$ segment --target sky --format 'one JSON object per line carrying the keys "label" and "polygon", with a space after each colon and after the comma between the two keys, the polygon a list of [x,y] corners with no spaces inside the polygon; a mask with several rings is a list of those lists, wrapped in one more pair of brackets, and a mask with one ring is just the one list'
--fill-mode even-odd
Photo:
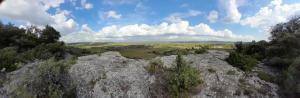
{"label": "sky", "polygon": [[241,41],[264,40],[268,40],[271,27],[279,23],[285,22],[294,17],[300,14],[300,0],[5,0],[0,6],[0,20],[3,23],[12,23],[21,28],[27,28],[32,25],[42,28],[46,25],[50,25],[60,32],[62,37],[59,39],[66,42],[130,42],[153,41]]}

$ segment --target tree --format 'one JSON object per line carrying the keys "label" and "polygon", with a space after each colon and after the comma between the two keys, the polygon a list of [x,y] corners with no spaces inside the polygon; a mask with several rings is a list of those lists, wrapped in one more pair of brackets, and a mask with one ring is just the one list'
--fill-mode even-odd
{"label": "tree", "polygon": [[300,53],[300,21],[299,23],[300,17],[296,17],[285,23],[281,23],[276,25],[272,28],[270,33],[271,33],[270,41],[269,45],[266,50],[267,53],[266,54],[269,60],[271,60],[275,57],[278,58],[285,59],[284,61],[285,65],[282,66],[285,68],[287,68],[292,62]]}
{"label": "tree", "polygon": [[52,27],[48,25],[46,25],[45,29],[42,30],[42,34],[40,35],[40,39],[41,39],[43,43],[54,43],[58,41],[61,36],[59,32],[57,31]]}

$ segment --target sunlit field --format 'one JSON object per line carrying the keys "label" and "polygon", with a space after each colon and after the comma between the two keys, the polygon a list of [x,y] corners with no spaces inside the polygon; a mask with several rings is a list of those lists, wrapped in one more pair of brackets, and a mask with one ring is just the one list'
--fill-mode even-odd
{"label": "sunlit field", "polygon": [[189,54],[194,53],[195,50],[200,49],[220,50],[230,50],[234,47],[233,43],[227,42],[220,42],[216,43],[210,42],[212,43],[196,42],[185,43],[177,42],[171,42],[155,43],[157,42],[149,43],[128,43],[116,42],[114,43],[78,43],[68,44],[71,46],[79,48],[86,49],[93,53],[101,54],[101,53],[109,51],[116,51],[120,52],[123,56],[134,59],[149,59],[154,58],[158,56],[169,55],[174,55],[178,52],[182,53],[183,54]]}

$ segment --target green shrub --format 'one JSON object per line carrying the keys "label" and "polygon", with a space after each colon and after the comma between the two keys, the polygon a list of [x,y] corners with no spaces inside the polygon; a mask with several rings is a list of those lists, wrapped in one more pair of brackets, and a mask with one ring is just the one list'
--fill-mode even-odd
{"label": "green shrub", "polygon": [[91,54],[91,52],[85,49],[78,48],[72,47],[68,46],[70,47],[66,47],[66,52],[76,56],[83,56],[89,54]]}
{"label": "green shrub", "polygon": [[167,88],[169,92],[170,92],[173,97],[181,98],[183,97],[187,97],[189,93],[190,89],[191,90],[198,85],[202,83],[202,79],[201,81],[199,74],[200,75],[199,71],[194,68],[193,68],[184,60],[183,59],[181,55],[178,55],[176,59],[176,65],[175,67],[170,69],[170,72],[167,81]]}
{"label": "green shrub", "polygon": [[298,98],[300,95],[300,86],[299,88],[300,82],[300,78],[299,80],[300,74],[300,57],[299,57],[292,63],[294,64],[291,64],[287,70],[288,71],[285,71],[283,83],[282,85],[284,94],[289,98]]}
{"label": "green shrub", "polygon": [[189,51],[186,49],[174,49],[166,51],[165,52],[164,50],[163,55],[177,55],[178,54],[185,55],[189,54]]}
{"label": "green shrub", "polygon": [[68,73],[68,70],[71,64],[74,64],[75,60],[71,59],[67,60],[62,60],[58,61],[53,58],[50,59],[42,63],[37,66],[37,71],[34,75],[30,77],[25,77],[27,78],[25,84],[23,85],[27,85],[23,87],[23,86],[19,88],[19,92],[23,92],[18,95],[18,96],[22,96],[27,95],[35,96],[38,98],[54,98],[75,97],[75,91],[74,93],[75,88],[72,84],[72,82]]}
{"label": "green shrub", "polygon": [[202,54],[207,52],[207,49],[201,48],[197,49],[195,51],[196,54]]}
{"label": "green shrub", "polygon": [[231,52],[229,56],[226,60],[228,63],[241,69],[245,71],[251,71],[252,69],[258,62],[257,60],[249,56],[245,55],[235,52]]}
{"label": "green shrub", "polygon": [[267,73],[260,71],[258,73],[258,77],[263,80],[269,82],[273,82],[274,84],[275,80],[275,77],[274,77],[271,75]]}
{"label": "green shrub", "polygon": [[144,68],[152,75],[160,72],[162,72],[164,70],[163,66],[163,62],[160,60],[154,60],[150,61],[150,64]]}
{"label": "green shrub", "polygon": [[17,69],[17,64],[18,60],[17,55],[16,48],[10,47],[2,49],[0,51],[0,69],[1,71],[4,67],[5,69],[5,71],[10,72],[8,71],[13,71]]}

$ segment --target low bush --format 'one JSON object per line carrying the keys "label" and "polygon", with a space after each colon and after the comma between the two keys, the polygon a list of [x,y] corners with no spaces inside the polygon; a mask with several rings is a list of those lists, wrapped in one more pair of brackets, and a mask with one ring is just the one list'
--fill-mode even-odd
{"label": "low bush", "polygon": [[150,64],[144,68],[152,75],[160,72],[162,72],[164,70],[163,66],[163,62],[160,60],[154,60],[150,61]]}
{"label": "low bush", "polygon": [[245,55],[235,52],[231,52],[229,56],[226,60],[228,63],[241,69],[245,71],[251,71],[252,69],[258,62],[255,58],[253,58],[250,56]]}
{"label": "low bush", "polygon": [[292,64],[293,60],[293,59],[284,58],[278,57],[273,57],[268,59],[267,59],[264,63],[269,66],[277,67],[283,69],[287,69],[288,68],[287,64],[288,65]]}
{"label": "low bush", "polygon": [[197,49],[195,51],[196,54],[202,54],[207,52],[207,49],[201,48]]}
{"label": "low bush", "polygon": [[50,59],[42,63],[37,66],[37,71],[34,75],[30,77],[26,77],[26,79],[25,86],[20,87],[18,92],[23,92],[18,95],[19,96],[35,96],[38,98],[65,98],[75,97],[74,86],[73,87],[72,82],[68,73],[68,70],[71,64],[72,64],[76,61],[72,59],[66,60],[62,60],[58,61],[53,58]]}
{"label": "low bush", "polygon": [[275,81],[275,77],[274,77],[271,75],[267,73],[260,71],[258,73],[258,77],[263,80],[265,81],[274,83]]}
{"label": "low bush", "polygon": [[298,98],[300,95],[300,77],[299,79],[300,75],[300,57],[299,57],[292,63],[294,64],[291,64],[287,70],[288,71],[285,71],[283,83],[282,88],[283,86],[283,91],[286,96],[286,97],[291,98]]}
{"label": "low bush", "polygon": [[165,51],[164,50],[163,55],[178,55],[176,54],[186,55],[190,53],[187,49],[173,49],[171,50]]}
{"label": "low bush", "polygon": [[17,53],[16,48],[12,47],[8,47],[8,48],[1,49],[0,52],[0,69],[1,71],[4,67],[5,69],[5,71],[10,72],[8,71],[12,71],[16,69],[17,69],[17,62],[19,61],[17,57]]}
{"label": "low bush", "polygon": [[201,81],[199,74],[200,75],[199,71],[194,68],[193,68],[184,60],[183,59],[181,55],[178,55],[176,59],[176,65],[175,67],[170,69],[170,72],[168,76],[167,83],[167,88],[169,92],[170,92],[173,97],[180,98],[189,96],[189,91],[191,90],[198,85],[202,83],[202,79]]}

